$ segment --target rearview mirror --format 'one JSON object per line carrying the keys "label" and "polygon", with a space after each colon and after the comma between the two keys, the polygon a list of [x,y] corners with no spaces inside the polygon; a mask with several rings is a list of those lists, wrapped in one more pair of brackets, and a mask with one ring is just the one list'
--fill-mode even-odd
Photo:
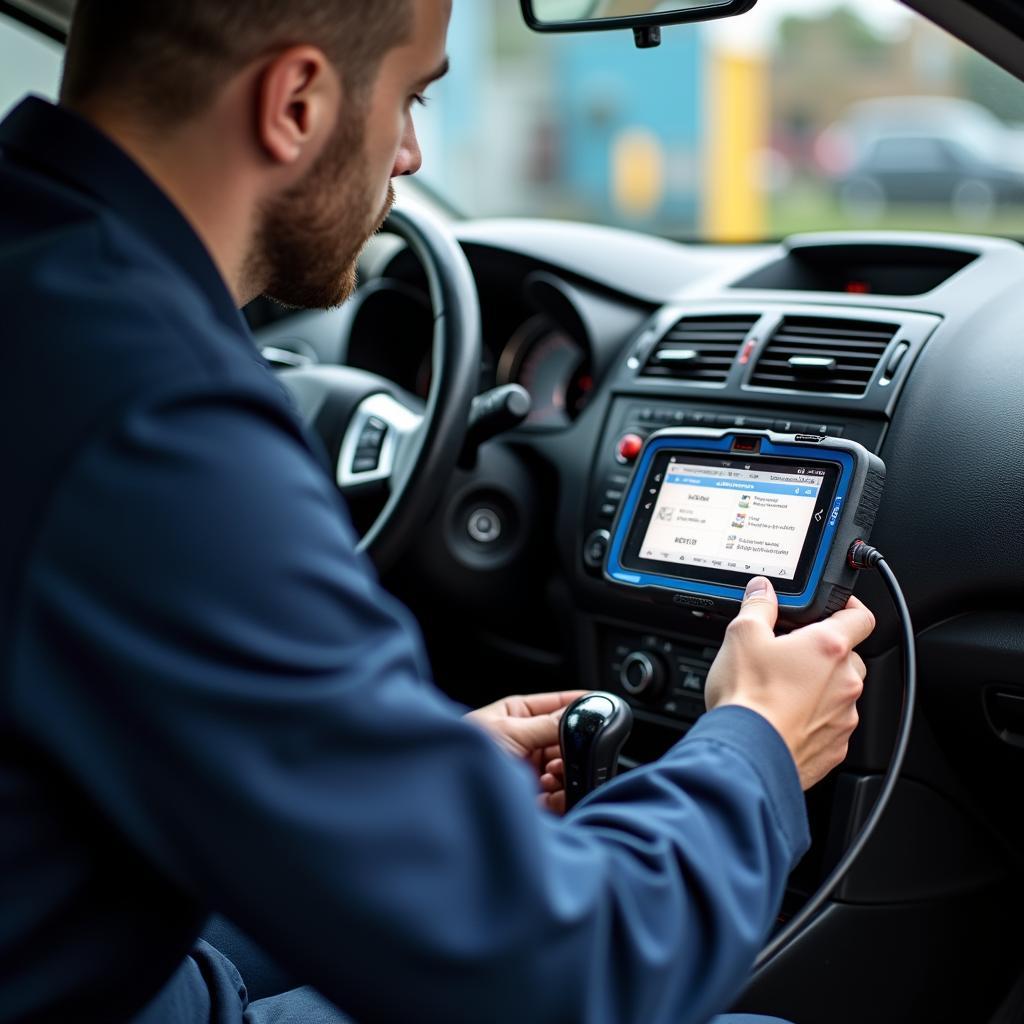
{"label": "rearview mirror", "polygon": [[540,32],[575,32],[600,30],[633,29],[638,47],[656,47],[661,41],[660,29],[664,25],[711,20],[745,13],[755,5],[755,0],[648,0],[521,0],[523,15],[530,28]]}

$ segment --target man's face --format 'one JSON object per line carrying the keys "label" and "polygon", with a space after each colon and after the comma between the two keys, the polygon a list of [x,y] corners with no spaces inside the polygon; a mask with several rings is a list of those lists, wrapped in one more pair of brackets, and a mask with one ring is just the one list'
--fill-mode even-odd
{"label": "man's face", "polygon": [[446,71],[445,46],[452,0],[412,0],[414,25],[410,40],[385,54],[375,81],[360,102],[347,101],[334,136],[302,182],[265,208],[254,255],[260,278],[266,281],[265,293],[283,304],[306,309],[330,308],[344,302],[355,288],[357,259],[368,239],[380,228],[394,202],[393,176],[416,173],[422,162],[413,119],[414,108],[426,87]]}

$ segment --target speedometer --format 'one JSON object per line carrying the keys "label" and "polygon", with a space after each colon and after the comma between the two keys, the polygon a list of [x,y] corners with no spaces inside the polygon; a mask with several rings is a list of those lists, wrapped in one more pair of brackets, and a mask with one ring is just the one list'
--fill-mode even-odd
{"label": "speedometer", "polygon": [[585,405],[593,386],[588,354],[579,342],[545,316],[539,315],[522,325],[508,342],[499,362],[497,378],[499,384],[518,383],[531,394],[533,405],[527,424],[551,426],[565,425],[575,419]]}

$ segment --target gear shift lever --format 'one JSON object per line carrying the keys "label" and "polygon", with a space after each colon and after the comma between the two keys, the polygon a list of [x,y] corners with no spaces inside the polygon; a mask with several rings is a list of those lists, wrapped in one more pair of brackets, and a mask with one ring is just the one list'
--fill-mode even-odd
{"label": "gear shift lever", "polygon": [[619,697],[606,692],[593,692],[580,697],[567,708],[560,722],[560,743],[565,775],[566,809],[570,809],[586,795],[615,775],[619,754],[632,729],[633,719],[632,711],[628,704]]}

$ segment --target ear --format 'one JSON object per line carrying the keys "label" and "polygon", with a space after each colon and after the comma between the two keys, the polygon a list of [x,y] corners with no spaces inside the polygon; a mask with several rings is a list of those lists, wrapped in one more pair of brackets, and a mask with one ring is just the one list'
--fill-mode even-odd
{"label": "ear", "polygon": [[259,145],[270,160],[279,165],[297,166],[312,163],[334,131],[341,102],[341,85],[338,74],[324,53],[315,47],[296,46],[279,53],[266,66],[259,80],[257,95],[256,127]]}

